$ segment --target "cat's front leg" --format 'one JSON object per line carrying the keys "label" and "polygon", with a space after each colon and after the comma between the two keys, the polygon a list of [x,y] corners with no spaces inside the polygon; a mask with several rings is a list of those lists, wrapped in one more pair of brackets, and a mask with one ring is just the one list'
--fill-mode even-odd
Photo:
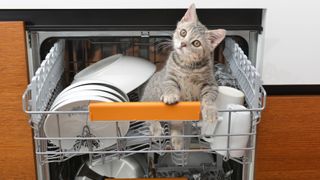
{"label": "cat's front leg", "polygon": [[176,81],[173,79],[171,78],[164,81],[163,86],[163,93],[160,98],[161,100],[162,101],[167,104],[174,104],[178,102],[179,102],[180,98],[180,88]]}
{"label": "cat's front leg", "polygon": [[201,107],[202,121],[203,119],[202,126],[202,134],[213,134],[217,124],[217,120],[218,114],[217,107],[215,101],[218,94],[218,87],[214,85],[205,85],[201,90],[200,98],[201,102]]}

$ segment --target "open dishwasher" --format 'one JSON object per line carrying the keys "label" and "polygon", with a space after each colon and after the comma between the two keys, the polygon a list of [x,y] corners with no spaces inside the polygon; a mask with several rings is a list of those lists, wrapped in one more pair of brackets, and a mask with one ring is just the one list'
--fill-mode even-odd
{"label": "open dishwasher", "polygon": [[[56,136],[47,136],[45,132],[45,123],[49,116],[55,116],[54,121],[61,121],[68,116],[77,115],[86,118],[86,122],[91,122],[92,113],[90,108],[74,109],[67,111],[52,111],[51,107],[57,96],[73,82],[75,75],[85,68],[104,58],[117,54],[140,57],[146,59],[155,64],[157,70],[162,68],[170,51],[161,44],[170,36],[170,32],[158,31],[143,32],[137,31],[133,32],[106,32],[85,34],[78,31],[75,36],[66,32],[56,36],[57,32],[39,32],[31,34],[31,41],[38,40],[33,44],[38,44],[40,62],[37,68],[23,96],[23,103],[24,111],[29,114],[31,127],[33,127],[38,179],[96,179],[113,178],[130,176],[130,171],[135,171],[134,178],[184,178],[192,180],[208,179],[254,179],[254,168],[257,126],[259,122],[261,112],[264,108],[266,95],[260,77],[252,63],[248,58],[251,52],[244,38],[230,34],[215,51],[214,55],[215,63],[220,65],[215,68],[220,74],[216,74],[217,81],[224,84],[221,77],[228,77],[233,82],[232,86],[242,91],[245,95],[245,103],[246,109],[222,109],[218,112],[227,114],[227,132],[220,134],[211,134],[201,135],[198,122],[182,119],[184,134],[180,137],[189,144],[180,150],[169,149],[167,145],[171,143],[170,126],[167,119],[160,120],[165,132],[160,136],[152,136],[146,122],[138,119],[134,121],[127,121],[128,129],[125,134],[120,132],[113,136],[93,136],[90,132],[90,123],[87,123],[82,127],[83,131],[76,136],[69,137],[61,136],[60,126],[57,130]],[[235,115],[240,112],[247,112],[250,116],[250,131],[245,133],[238,133],[232,130],[231,124]],[[127,101],[137,102],[141,96],[143,84],[130,92],[126,92]],[[223,138],[226,146],[220,147],[212,147],[208,138],[215,139]],[[247,137],[246,147],[237,147],[233,145],[237,137]],[[101,148],[95,148],[101,142],[107,139],[114,139],[114,144]],[[115,124],[115,129],[121,129],[120,121],[104,121]],[[72,148],[64,148],[64,141],[73,141]],[[233,156],[233,152],[242,151],[241,157]],[[228,74],[225,76],[221,76],[221,73]],[[252,37],[250,32],[248,37]]]}

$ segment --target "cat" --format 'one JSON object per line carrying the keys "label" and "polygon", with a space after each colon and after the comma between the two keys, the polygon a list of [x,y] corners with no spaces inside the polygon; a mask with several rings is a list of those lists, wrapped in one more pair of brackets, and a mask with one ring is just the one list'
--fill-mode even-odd
{"label": "cat", "polygon": [[[141,101],[162,101],[167,104],[174,104],[180,101],[201,101],[201,113],[203,122],[215,126],[217,115],[215,100],[218,94],[218,86],[214,76],[213,55],[213,51],[217,46],[225,37],[226,31],[222,29],[212,30],[208,30],[198,19],[195,6],[196,5],[192,4],[178,23],[175,32],[173,33],[172,44],[173,48],[164,67],[150,78],[145,87],[142,96]],[[170,122],[171,128],[171,134],[178,135],[182,135],[182,122]],[[183,148],[183,139],[180,137],[176,137],[171,140],[173,148],[178,150]],[[151,133],[156,136],[158,136],[162,133],[160,123],[151,123]]]}

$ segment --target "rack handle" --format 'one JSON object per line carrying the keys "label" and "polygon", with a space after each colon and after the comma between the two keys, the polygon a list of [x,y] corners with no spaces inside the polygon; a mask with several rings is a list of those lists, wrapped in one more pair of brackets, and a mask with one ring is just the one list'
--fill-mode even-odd
{"label": "rack handle", "polygon": [[98,102],[89,104],[89,116],[91,121],[122,121],[120,120],[129,121],[143,120],[146,121],[150,120],[163,121],[177,121],[181,120],[186,121],[198,121],[200,118],[200,102],[196,101],[197,102],[180,102],[174,105],[167,105],[162,102]]}

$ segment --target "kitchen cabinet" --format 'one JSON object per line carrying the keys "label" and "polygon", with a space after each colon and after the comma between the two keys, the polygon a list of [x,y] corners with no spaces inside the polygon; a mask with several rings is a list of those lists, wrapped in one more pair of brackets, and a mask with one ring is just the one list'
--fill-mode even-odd
{"label": "kitchen cabinet", "polygon": [[0,179],[4,180],[11,179],[35,180],[35,171],[33,150],[32,131],[28,123],[27,117],[22,110],[21,99],[22,94],[25,89],[28,82],[27,71],[25,31],[23,22],[0,22],[0,35],[1,39],[0,44],[0,119],[0,131],[1,135],[0,142]]}
{"label": "kitchen cabinet", "polygon": [[267,109],[263,112],[261,122],[258,128],[257,140],[256,171],[256,180],[315,180],[320,178],[320,164],[320,155],[320,96],[313,96],[268,96],[267,101]]}

